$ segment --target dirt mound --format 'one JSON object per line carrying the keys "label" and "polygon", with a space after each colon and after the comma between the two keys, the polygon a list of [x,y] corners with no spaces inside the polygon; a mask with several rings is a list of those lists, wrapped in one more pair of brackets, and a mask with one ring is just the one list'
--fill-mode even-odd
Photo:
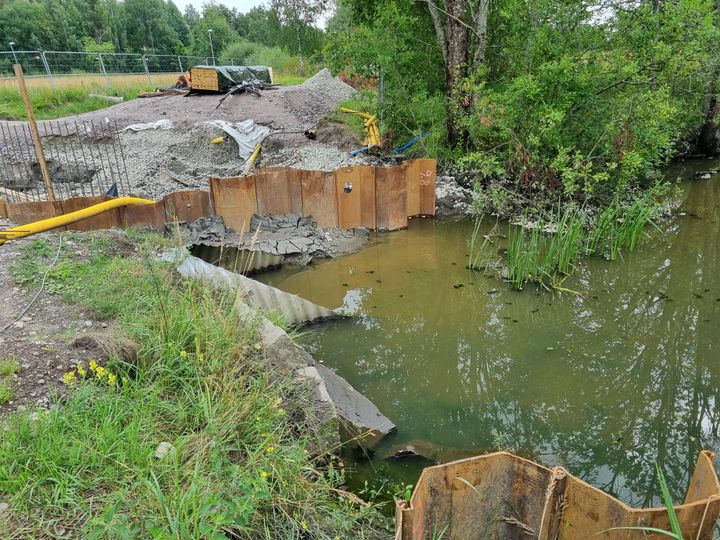
{"label": "dirt mound", "polygon": [[318,124],[315,131],[316,135],[316,140],[322,143],[333,145],[342,150],[351,151],[363,146],[361,137],[345,124],[329,119],[322,119]]}

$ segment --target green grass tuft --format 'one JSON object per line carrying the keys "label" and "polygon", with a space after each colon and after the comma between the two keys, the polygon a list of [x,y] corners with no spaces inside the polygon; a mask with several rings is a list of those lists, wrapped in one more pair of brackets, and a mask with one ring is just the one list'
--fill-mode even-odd
{"label": "green grass tuft", "polygon": [[13,358],[6,357],[4,358],[0,358],[0,376],[4,377],[8,377],[20,371],[20,365],[18,361]]}

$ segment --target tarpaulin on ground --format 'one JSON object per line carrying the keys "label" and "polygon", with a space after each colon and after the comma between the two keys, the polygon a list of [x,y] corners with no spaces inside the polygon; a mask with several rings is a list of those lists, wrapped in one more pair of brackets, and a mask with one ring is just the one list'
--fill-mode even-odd
{"label": "tarpaulin on ground", "polygon": [[270,68],[266,66],[213,66],[204,65],[200,66],[192,66],[195,68],[214,69],[218,74],[218,86],[217,91],[222,92],[227,92],[234,86],[243,82],[249,82],[258,81],[268,84],[272,84]]}

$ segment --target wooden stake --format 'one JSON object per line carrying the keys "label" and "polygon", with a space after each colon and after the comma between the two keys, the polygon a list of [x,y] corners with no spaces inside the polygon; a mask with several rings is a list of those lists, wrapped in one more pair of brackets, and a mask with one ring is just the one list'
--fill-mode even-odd
{"label": "wooden stake", "polygon": [[47,193],[49,201],[55,201],[55,196],[41,143],[40,137],[23,74],[22,66],[14,63],[13,67],[18,85],[24,104],[30,127],[36,154]]}

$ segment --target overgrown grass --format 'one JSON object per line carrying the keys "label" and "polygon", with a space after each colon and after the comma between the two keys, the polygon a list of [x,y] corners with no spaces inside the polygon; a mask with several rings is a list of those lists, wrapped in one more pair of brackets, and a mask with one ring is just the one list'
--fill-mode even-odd
{"label": "overgrown grass", "polygon": [[[62,87],[55,90],[50,87],[30,88],[29,93],[35,116],[38,120],[54,119],[101,109],[114,104],[98,97],[91,97],[89,93],[97,93],[123,97],[126,100],[135,99],[140,92],[152,90],[153,86],[147,83],[130,85],[114,86],[112,90],[94,85],[84,86],[78,79],[78,86]],[[5,86],[0,86],[0,119],[17,120],[26,120],[27,118],[21,97],[17,87]]]}
{"label": "overgrown grass", "polygon": [[[55,290],[97,315],[116,317],[120,329],[139,344],[138,360],[130,363],[111,357],[105,367],[117,375],[117,384],[98,383],[97,378],[78,379],[62,406],[34,418],[29,411],[12,415],[0,439],[0,493],[11,508],[0,515],[0,537],[54,537],[61,530],[78,538],[340,538],[370,537],[383,522],[374,508],[358,505],[339,490],[343,475],[328,461],[309,457],[305,448],[310,418],[303,394],[292,380],[263,369],[256,355],[256,320],[238,317],[233,299],[197,282],[181,282],[170,266],[157,262],[150,252],[139,258],[110,254],[102,248],[83,260],[64,260],[47,275]],[[53,250],[30,243],[22,267],[43,270]],[[174,450],[161,459],[154,456],[160,442],[169,442]]]}

